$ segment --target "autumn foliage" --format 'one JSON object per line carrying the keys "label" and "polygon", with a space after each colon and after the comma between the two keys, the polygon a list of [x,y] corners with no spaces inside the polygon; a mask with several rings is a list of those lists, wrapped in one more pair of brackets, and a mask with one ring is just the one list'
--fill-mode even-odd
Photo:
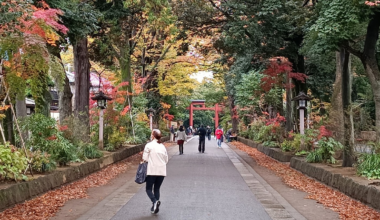
{"label": "autumn foliage", "polygon": [[[17,18],[17,22],[4,24],[0,28],[0,33],[8,32],[13,30],[31,36],[38,36],[45,40],[48,44],[55,45],[55,42],[60,38],[57,32],[65,34],[68,32],[68,28],[64,25],[60,23],[60,20],[58,16],[63,14],[62,10],[56,9],[51,9],[48,4],[44,1],[40,1],[39,4],[42,7],[37,7],[33,5],[24,3],[25,4],[21,4],[17,2],[8,3],[10,7],[9,9],[9,13],[17,13],[21,15]],[[6,3],[2,2],[2,6],[5,6]]]}
{"label": "autumn foliage", "polygon": [[298,73],[292,72],[292,64],[288,61],[286,60],[279,62],[272,60],[267,66],[267,67],[263,72],[264,76],[261,81],[261,86],[263,90],[267,92],[268,91],[277,86],[277,87],[284,88],[293,88],[294,86],[293,84],[289,82],[289,78],[291,78],[300,81],[304,83],[307,77],[304,73]]}
{"label": "autumn foliage", "polygon": [[380,5],[380,1],[376,1],[372,2],[370,1],[366,1],[365,4],[371,6],[379,6]]}

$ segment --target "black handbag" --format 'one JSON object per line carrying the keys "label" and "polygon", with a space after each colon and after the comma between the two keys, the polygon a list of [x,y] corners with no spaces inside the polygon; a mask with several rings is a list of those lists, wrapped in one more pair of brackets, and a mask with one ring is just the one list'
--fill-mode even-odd
{"label": "black handbag", "polygon": [[141,184],[145,182],[146,181],[147,171],[147,164],[149,163],[145,162],[141,162],[138,167],[135,180],[136,183]]}

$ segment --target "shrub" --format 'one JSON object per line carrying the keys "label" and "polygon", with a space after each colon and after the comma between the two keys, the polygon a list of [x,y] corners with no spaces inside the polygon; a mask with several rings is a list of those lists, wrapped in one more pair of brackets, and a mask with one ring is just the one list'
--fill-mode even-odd
{"label": "shrub", "polygon": [[250,125],[250,127],[248,131],[248,138],[252,140],[255,140],[255,136],[263,126],[265,126],[264,122],[262,120],[258,120],[254,122]]}
{"label": "shrub", "polygon": [[160,120],[159,123],[159,130],[160,130],[163,137],[169,136],[170,132],[170,131],[167,127],[167,125],[165,121],[164,120]]}
{"label": "shrub", "polygon": [[308,162],[314,163],[315,162],[322,162],[333,163],[333,165],[336,161],[334,157],[332,156],[334,155],[336,150],[339,149],[343,149],[343,145],[339,142],[333,139],[334,138],[329,138],[323,137],[322,139],[318,141],[318,148],[310,153],[311,154],[307,155],[306,160]]}
{"label": "shrub", "polygon": [[78,152],[79,158],[80,158],[84,160],[88,158],[89,159],[99,158],[103,156],[103,153],[99,150],[97,146],[93,144],[89,144],[81,142],[78,146],[79,154]]}
{"label": "shrub", "polygon": [[271,125],[265,126],[265,125],[261,127],[258,132],[254,134],[254,140],[260,142],[265,143],[266,141],[266,146],[272,146],[270,147],[277,146],[278,146],[281,141],[282,141],[283,137],[282,138],[283,131],[284,131],[282,127],[278,125]]}
{"label": "shrub", "polygon": [[75,145],[77,145],[81,142],[88,142],[89,140],[87,131],[88,127],[88,126],[75,116],[70,116],[64,119],[64,120],[59,127],[59,129],[62,133],[64,138],[68,139],[69,141]]}
{"label": "shrub", "polygon": [[33,114],[32,116],[25,118],[20,121],[20,126],[22,133],[27,134],[29,131],[29,136],[26,138],[25,143],[27,148],[33,150],[31,151],[39,150],[42,152],[49,152],[50,149],[54,147],[53,141],[55,140],[57,131],[56,127],[56,123],[53,118],[49,118],[41,114]]}
{"label": "shrub", "polygon": [[254,134],[254,140],[257,141],[262,142],[267,141],[271,141],[272,139],[272,126],[270,125],[268,126],[262,126],[256,134]]}
{"label": "shrub", "polygon": [[277,147],[278,145],[278,143],[274,141],[265,141],[264,143],[263,141],[263,146],[268,147]]}
{"label": "shrub", "polygon": [[61,166],[65,166],[70,162],[77,158],[77,150],[75,146],[62,136],[58,135],[56,139],[52,142],[54,146],[49,151],[49,153],[51,153],[53,159]]}
{"label": "shrub", "polygon": [[372,148],[370,149],[372,153],[375,153],[380,154],[380,142],[369,142],[368,145]]}
{"label": "shrub", "polygon": [[131,136],[127,138],[126,143],[131,144],[141,144],[145,142],[146,141],[141,140],[137,135],[135,138],[132,136]]}
{"label": "shrub", "polygon": [[56,168],[56,163],[54,162],[49,154],[45,152],[42,152],[39,150],[33,152],[28,150],[28,155],[32,160],[32,167],[33,171],[40,172],[40,173],[53,170]]}
{"label": "shrub", "polygon": [[7,145],[0,145],[0,175],[2,179],[12,179],[16,180],[27,179],[27,178],[23,173],[27,167],[27,158],[15,147],[11,145],[5,144]]}
{"label": "shrub", "polygon": [[247,131],[243,131],[239,133],[239,136],[246,138],[249,138],[249,130],[245,130]]}
{"label": "shrub", "polygon": [[289,137],[293,139],[293,140],[287,142],[286,144],[288,145],[287,148],[291,150],[288,151],[292,151],[297,152],[304,150],[305,151],[309,151],[313,149],[314,142],[317,140],[317,137],[319,133],[318,130],[308,129],[307,128],[304,135],[300,134],[295,134],[291,132],[289,135]]}
{"label": "shrub", "polygon": [[367,177],[369,179],[380,179],[380,154],[370,153],[372,154],[361,154],[358,159],[357,171],[359,175]]}
{"label": "shrub", "polygon": [[292,143],[294,142],[287,140],[286,139],[283,143],[282,142],[280,146],[282,150],[282,151],[286,152],[290,151],[294,151],[296,149],[292,146],[294,145]]}
{"label": "shrub", "polygon": [[322,158],[320,153],[316,151],[311,151],[313,152],[309,152],[309,153],[306,157],[306,161],[310,163],[317,163],[322,162]]}
{"label": "shrub", "polygon": [[120,130],[115,129],[112,134],[111,133],[108,139],[108,143],[107,148],[110,149],[118,149],[124,142],[125,144],[126,138],[126,134],[124,132],[120,132]]}
{"label": "shrub", "polygon": [[140,143],[143,143],[150,139],[151,131],[147,124],[144,122],[136,122],[134,127],[135,129],[135,133],[136,137],[138,137]]}
{"label": "shrub", "polygon": [[60,165],[66,165],[71,161],[76,158],[77,151],[75,147],[69,140],[65,138],[63,132],[57,129],[55,120],[51,118],[45,116],[41,114],[34,114],[26,119],[23,119],[20,123],[21,129],[23,133],[29,133],[30,135],[26,138],[25,143],[27,148],[34,152],[38,151],[50,154],[52,159],[56,161]]}

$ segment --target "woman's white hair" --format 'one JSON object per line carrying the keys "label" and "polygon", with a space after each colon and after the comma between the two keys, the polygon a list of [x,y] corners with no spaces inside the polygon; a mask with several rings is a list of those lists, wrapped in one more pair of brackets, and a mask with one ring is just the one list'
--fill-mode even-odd
{"label": "woman's white hair", "polygon": [[161,135],[161,131],[158,129],[153,129],[152,131],[152,135],[154,131],[155,132],[159,135]]}

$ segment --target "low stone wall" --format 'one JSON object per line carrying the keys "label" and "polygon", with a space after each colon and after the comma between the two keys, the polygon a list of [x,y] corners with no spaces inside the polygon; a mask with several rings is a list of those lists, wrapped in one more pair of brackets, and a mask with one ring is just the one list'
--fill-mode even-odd
{"label": "low stone wall", "polygon": [[311,163],[307,163],[304,158],[299,158],[293,157],[291,160],[290,165],[292,168],[297,170],[327,185],[337,189],[341,192],[351,197],[371,206],[376,209],[380,209],[380,187],[376,186],[368,185],[372,181],[366,180],[363,178],[355,176],[352,171],[342,174],[342,168],[339,168],[339,174],[337,169],[324,164]]}
{"label": "low stone wall", "polygon": [[265,147],[251,140],[240,137],[238,137],[238,141],[243,143],[248,146],[256,148],[261,152],[273,158],[282,162],[290,162],[290,167],[303,173],[327,185],[332,187],[349,196],[371,206],[376,209],[380,209],[380,186],[367,185],[372,182],[361,177],[356,176],[354,171],[350,168],[345,169],[332,167],[325,164],[315,163],[306,163],[305,158],[289,155],[287,155],[277,148],[271,148]]}
{"label": "low stone wall", "polygon": [[278,148],[274,148],[266,147],[251,140],[240,137],[237,138],[238,141],[243,143],[248,146],[255,148],[261,152],[281,162],[290,162],[291,158],[295,155],[290,155],[292,154],[282,152],[282,150]]}
{"label": "low stone wall", "polygon": [[[3,210],[9,207],[29,199],[65,184],[75,181],[101,169],[109,165],[122,160],[144,150],[145,144],[135,146],[123,148],[104,157],[83,163],[77,166],[72,166],[63,168],[59,168],[51,173],[29,181],[12,184],[10,186],[0,190],[0,210]],[[170,137],[163,137],[162,141],[168,141]]]}

